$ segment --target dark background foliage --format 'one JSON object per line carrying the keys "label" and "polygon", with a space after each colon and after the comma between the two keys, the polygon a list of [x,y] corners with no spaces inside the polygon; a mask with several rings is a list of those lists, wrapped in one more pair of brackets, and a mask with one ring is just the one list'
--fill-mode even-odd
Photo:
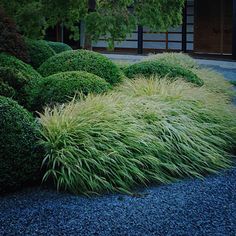
{"label": "dark background foliage", "polygon": [[23,37],[20,35],[13,20],[9,17],[6,14],[2,7],[0,5],[0,52],[6,52],[17,57],[18,58],[26,62],[30,61],[29,60],[26,48]]}

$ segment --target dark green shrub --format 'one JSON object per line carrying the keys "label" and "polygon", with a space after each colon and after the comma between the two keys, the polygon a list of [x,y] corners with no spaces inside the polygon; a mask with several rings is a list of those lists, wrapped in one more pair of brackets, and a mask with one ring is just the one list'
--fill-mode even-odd
{"label": "dark green shrub", "polygon": [[17,90],[21,89],[27,82],[28,80],[20,71],[14,68],[6,67],[0,67],[0,79],[4,82],[8,84],[12,87]]}
{"label": "dark green shrub", "polygon": [[37,111],[41,110],[43,106],[47,105],[51,105],[57,103],[64,103],[70,100],[77,94],[81,93],[85,95],[89,93],[102,93],[108,90],[110,86],[105,80],[93,74],[88,73],[83,71],[76,71],[74,72],[64,72],[52,75],[44,78],[38,81],[38,82],[32,89],[28,89],[29,93],[29,97],[31,98],[31,110]]}
{"label": "dark green shrub", "polygon": [[15,90],[7,84],[5,83],[0,79],[0,96],[11,97],[13,98],[15,95]]}
{"label": "dark green shrub", "polygon": [[161,62],[155,61],[142,61],[144,62],[136,63],[124,69],[124,71],[125,75],[129,78],[133,78],[139,75],[146,76],[144,77],[149,77],[153,75],[157,75],[161,77],[163,77],[168,76],[169,78],[174,80],[178,78],[182,78],[189,82],[193,83],[197,85],[202,86],[203,85],[203,81],[196,75],[191,71],[178,65],[173,65]]}
{"label": "dark green shrub", "polygon": [[[2,53],[1,55],[0,53],[0,81],[3,81],[5,85],[8,85],[8,87],[11,87],[11,91],[14,89],[14,95],[13,97],[11,92],[8,96],[9,97],[11,97],[16,100],[22,105],[28,108],[27,106],[28,102],[28,98],[26,95],[26,85],[32,84],[33,83],[41,78],[41,75],[36,71],[29,65],[14,57],[7,54]],[[8,93],[4,93],[0,94],[3,95],[7,96]]]}
{"label": "dark green shrub", "polygon": [[29,59],[27,52],[25,43],[23,38],[19,33],[15,24],[13,20],[6,15],[4,11],[0,5],[0,53],[5,52],[15,56],[20,59],[28,63]]}
{"label": "dark green shrub", "polygon": [[14,101],[12,99],[0,96],[0,164],[0,191],[1,193],[19,188],[19,187],[37,180],[39,176],[41,164],[42,161],[39,156],[39,150],[37,146],[36,147],[37,141],[38,130],[34,120],[28,112]]}
{"label": "dark green shrub", "polygon": [[69,51],[73,49],[68,45],[64,43],[60,42],[57,42],[47,41],[47,43],[57,54],[65,51]]}
{"label": "dark green shrub", "polygon": [[29,65],[20,60],[15,57],[8,54],[2,53],[0,53],[0,66],[3,67],[7,67],[16,69],[20,72],[21,72],[24,77],[28,80],[37,79],[41,78],[41,75]]}
{"label": "dark green shrub", "polygon": [[95,52],[84,50],[75,50],[63,52],[54,56],[50,58],[39,67],[38,71],[44,76],[48,76],[59,72],[74,71],[80,71],[78,70],[86,71],[90,73],[94,74],[104,79],[108,82],[112,84],[116,84],[122,80],[122,73],[120,69],[109,59],[103,55]]}
{"label": "dark green shrub", "polygon": [[1,90],[0,95],[13,98],[13,99],[18,101],[21,105],[25,105],[26,99],[25,94],[24,87],[29,81],[21,72],[16,69],[8,67],[0,67],[0,72]]}
{"label": "dark green shrub", "polygon": [[27,48],[29,55],[30,59],[30,63],[34,68],[38,68],[41,64],[51,57],[55,55],[55,51],[48,45],[46,41],[40,40],[35,40],[27,39],[26,42]]}

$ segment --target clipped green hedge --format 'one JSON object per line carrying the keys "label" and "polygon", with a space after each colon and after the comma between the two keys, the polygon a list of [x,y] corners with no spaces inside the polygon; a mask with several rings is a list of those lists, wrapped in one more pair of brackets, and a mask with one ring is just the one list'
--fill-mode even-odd
{"label": "clipped green hedge", "polygon": [[50,58],[40,66],[38,70],[41,75],[45,76],[45,77],[59,72],[74,71],[78,71],[82,70],[96,75],[104,79],[111,84],[119,83],[122,79],[123,74],[119,68],[109,59],[103,55],[96,52],[89,51],[85,50],[75,50],[63,52],[54,56]]}
{"label": "clipped green hedge", "polygon": [[37,142],[38,130],[35,122],[31,115],[22,107],[16,102],[9,98],[4,97],[0,96],[0,164],[0,191],[1,193],[14,190],[28,184],[38,180],[42,161],[41,156],[37,153],[40,153],[37,146]]}
{"label": "clipped green hedge", "polygon": [[0,96],[11,97],[12,99],[15,95],[15,90],[6,83],[1,80],[1,77],[0,80]]}
{"label": "clipped green hedge", "polygon": [[30,59],[30,63],[33,67],[37,69],[40,65],[48,59],[56,54],[54,50],[50,47],[46,41],[42,40],[35,40],[27,39],[26,42],[28,52]]}
{"label": "clipped green hedge", "polygon": [[52,105],[56,103],[64,103],[71,100],[77,93],[77,95],[82,94],[86,95],[89,93],[101,93],[105,92],[110,88],[110,84],[103,79],[93,74],[87,72],[81,71],[75,71],[73,72],[63,72],[46,77],[40,80],[33,88],[28,90],[29,92],[29,96],[31,99],[31,110],[36,111],[40,111],[44,106],[48,105]]}
{"label": "clipped green hedge", "polygon": [[[41,78],[43,77],[35,70],[29,65],[18,59],[13,56],[4,53],[0,53],[0,81],[5,84],[3,86],[2,84],[1,92],[2,90],[1,95],[3,95],[8,97],[12,97],[13,99],[18,101],[23,106],[28,108],[28,99],[26,90],[29,86],[27,85],[32,84],[33,84]],[[6,90],[7,86],[9,90],[10,89],[8,92]],[[13,95],[13,91],[14,89],[14,93]]]}
{"label": "clipped green hedge", "polygon": [[57,54],[65,51],[69,51],[73,49],[68,45],[64,43],[60,42],[46,41],[47,43]]}
{"label": "clipped green hedge", "polygon": [[191,71],[178,65],[173,65],[162,62],[156,61],[144,61],[137,63],[133,64],[126,68],[124,70],[125,75],[129,78],[134,78],[137,76],[141,75],[147,77],[154,76],[152,75],[157,75],[161,77],[164,77],[169,76],[167,77],[174,80],[178,78],[182,78],[189,82],[193,83],[197,85],[202,86],[203,85],[203,81],[196,75]]}
{"label": "clipped green hedge", "polygon": [[20,104],[24,105],[25,97],[24,86],[29,82],[21,72],[16,69],[8,67],[0,67],[0,84],[1,82],[0,89],[0,95],[13,98],[13,99],[17,100]]}
{"label": "clipped green hedge", "polygon": [[6,67],[13,68],[21,72],[24,77],[29,80],[36,79],[36,80],[42,77],[38,72],[29,65],[20,60],[15,57],[5,53],[0,53],[0,66],[2,67]]}
{"label": "clipped green hedge", "polygon": [[23,73],[18,70],[14,68],[8,67],[0,67],[0,77],[4,82],[9,84],[9,85],[15,89],[21,89],[28,81],[28,80],[23,74]]}

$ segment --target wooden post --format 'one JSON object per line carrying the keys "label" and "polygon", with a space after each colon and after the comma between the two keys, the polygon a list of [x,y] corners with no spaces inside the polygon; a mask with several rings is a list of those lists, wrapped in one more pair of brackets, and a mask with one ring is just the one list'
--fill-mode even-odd
{"label": "wooden post", "polygon": [[138,54],[143,54],[143,28],[140,24],[138,27],[138,51],[137,49]]}
{"label": "wooden post", "polygon": [[187,51],[187,2],[185,2],[185,5],[183,11],[183,18],[182,22],[183,20],[182,27],[182,51],[185,52]]}
{"label": "wooden post", "polygon": [[236,60],[236,0],[233,0],[233,20],[232,25],[233,23],[232,32],[233,37],[232,44],[232,55],[234,60]]}

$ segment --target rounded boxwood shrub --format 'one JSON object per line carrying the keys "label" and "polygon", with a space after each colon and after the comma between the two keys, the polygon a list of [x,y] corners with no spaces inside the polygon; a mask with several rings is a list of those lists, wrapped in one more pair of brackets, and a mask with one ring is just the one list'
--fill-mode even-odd
{"label": "rounded boxwood shrub", "polygon": [[15,90],[7,84],[5,83],[0,79],[0,96],[11,97],[13,98],[15,95]]}
{"label": "rounded boxwood shrub", "polygon": [[21,89],[28,81],[28,77],[27,79],[23,74],[23,73],[18,70],[14,68],[6,67],[1,67],[0,65],[0,79],[4,82],[8,84],[12,87],[17,90]]}
{"label": "rounded boxwood shrub", "polygon": [[26,99],[25,95],[24,86],[30,81],[18,70],[13,68],[7,67],[0,67],[0,78],[1,88],[0,95],[13,98],[13,99],[18,101],[21,105],[25,105]]}
{"label": "rounded boxwood shrub", "polygon": [[42,40],[35,40],[27,39],[26,42],[27,48],[30,58],[30,64],[35,68],[37,68],[44,62],[49,58],[55,55],[56,54],[54,50],[48,45],[46,41]]}
{"label": "rounded boxwood shrub", "polygon": [[22,73],[22,74],[25,78],[29,80],[36,79],[36,80],[42,77],[38,72],[29,65],[20,60],[15,57],[5,53],[0,53],[0,66],[2,67],[6,67],[13,68],[17,70]]}
{"label": "rounded boxwood shrub", "polygon": [[44,105],[52,105],[56,103],[64,103],[71,100],[76,94],[82,94],[86,95],[89,93],[102,93],[106,91],[110,88],[110,84],[103,79],[93,74],[87,72],[81,71],[76,71],[72,72],[63,72],[46,77],[39,80],[37,84],[36,83],[32,89],[28,89],[29,93],[29,97],[31,98],[31,110],[36,111],[40,111]]}
{"label": "rounded boxwood shrub", "polygon": [[86,71],[90,73],[94,74],[104,79],[111,84],[115,84],[121,81],[123,73],[121,71],[112,61],[103,55],[96,52],[89,51],[85,50],[75,50],[63,52],[54,56],[50,58],[39,67],[38,71],[44,76],[48,76],[59,72],[74,71]]}
{"label": "rounded boxwood shrub", "polygon": [[35,122],[31,115],[22,107],[16,102],[9,98],[4,97],[0,95],[0,150],[1,148],[0,157],[0,193],[4,192],[14,190],[24,185],[32,182],[38,180],[42,161],[38,153],[40,153],[37,146],[37,142],[38,130]]}
{"label": "rounded boxwood shrub", "polygon": [[178,78],[182,78],[189,82],[193,83],[197,85],[202,86],[203,85],[203,81],[196,75],[191,71],[187,69],[177,65],[173,65],[157,61],[144,61],[137,63],[133,64],[126,68],[124,70],[125,75],[129,78],[133,78],[139,75],[141,75],[147,77],[154,76],[152,75],[157,75],[161,77],[164,77],[169,76],[167,77],[174,80]]}
{"label": "rounded boxwood shrub", "polygon": [[[28,102],[29,98],[27,96],[26,89],[31,89],[29,85],[33,86],[34,83],[42,77],[38,72],[34,70],[31,66],[16,58],[7,54],[1,53],[0,56],[0,80],[10,87],[15,90],[14,96],[5,94],[5,96],[14,98],[16,100],[22,105],[27,108],[28,108]],[[4,96],[4,93],[0,94]]]}
{"label": "rounded boxwood shrub", "polygon": [[47,41],[47,43],[57,54],[65,51],[69,51],[73,49],[68,45],[64,43],[60,42]]}

